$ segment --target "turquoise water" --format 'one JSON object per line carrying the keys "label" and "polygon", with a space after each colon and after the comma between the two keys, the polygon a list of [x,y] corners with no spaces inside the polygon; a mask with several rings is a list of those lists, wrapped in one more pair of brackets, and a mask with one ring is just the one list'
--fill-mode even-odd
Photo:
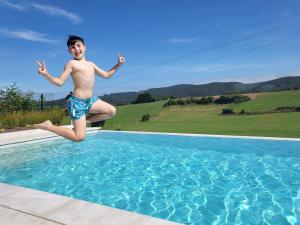
{"label": "turquoise water", "polygon": [[76,143],[61,139],[39,143],[0,147],[0,182],[8,183],[59,194],[165,219],[191,225],[200,224],[210,225],[225,224],[261,225],[268,224],[283,225],[287,224],[300,225],[300,142],[206,137],[179,136],[152,134],[136,134],[117,132],[102,132],[88,136],[84,142]]}

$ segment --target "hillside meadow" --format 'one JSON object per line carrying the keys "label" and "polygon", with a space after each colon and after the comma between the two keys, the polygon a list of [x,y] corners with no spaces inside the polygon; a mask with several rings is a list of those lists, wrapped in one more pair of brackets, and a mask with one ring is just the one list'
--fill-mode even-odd
{"label": "hillside meadow", "polygon": [[[270,113],[255,115],[220,115],[223,108],[228,108],[232,109],[236,112],[243,110],[247,112],[266,112],[284,106],[300,106],[300,90],[294,91],[270,92],[254,94],[250,95],[253,99],[251,101],[235,104],[218,105],[214,104],[206,105],[195,105],[162,107],[166,101],[160,101],[149,103],[120,106],[117,107],[117,115],[106,122],[104,129],[113,130],[126,130],[167,132],[182,133],[216,134],[237,135],[261,136],[280,137],[293,137],[300,138],[300,112]],[[150,114],[151,117],[149,121],[143,122],[140,121],[144,114]]]}

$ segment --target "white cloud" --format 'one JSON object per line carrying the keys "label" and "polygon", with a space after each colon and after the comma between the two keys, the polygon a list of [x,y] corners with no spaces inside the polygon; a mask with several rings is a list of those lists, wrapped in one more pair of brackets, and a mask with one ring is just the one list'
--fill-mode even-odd
{"label": "white cloud", "polygon": [[77,15],[71,12],[69,12],[61,8],[48,5],[34,4],[30,5],[35,8],[35,9],[40,11],[51,16],[57,16],[64,17],[70,20],[75,24],[81,23],[82,21],[82,19]]}
{"label": "white cloud", "polygon": [[184,43],[182,44],[186,43],[189,43],[194,42],[197,40],[194,38],[169,38],[171,39],[167,40],[167,43],[170,43],[174,44],[179,43]]}
{"label": "white cloud", "polygon": [[13,3],[9,2],[11,1],[4,0],[0,0],[0,5],[3,5],[12,9],[20,11],[24,11],[27,10],[28,7],[24,6],[26,5],[21,5]]}
{"label": "white cloud", "polygon": [[22,4],[24,5],[12,3],[11,1],[5,0],[0,0],[0,6],[2,5],[11,9],[19,11],[26,11],[31,8],[32,8],[48,15],[52,16],[63,17],[69,19],[72,23],[77,24],[82,22],[82,18],[75,14],[59,7],[48,5],[44,5],[35,3],[27,4]]}
{"label": "white cloud", "polygon": [[7,30],[9,29],[0,28],[0,35],[9,37],[14,38],[26,40],[30,41],[39,42],[56,43],[60,41],[56,40],[48,38],[46,34],[39,33],[31,30],[25,29]]}

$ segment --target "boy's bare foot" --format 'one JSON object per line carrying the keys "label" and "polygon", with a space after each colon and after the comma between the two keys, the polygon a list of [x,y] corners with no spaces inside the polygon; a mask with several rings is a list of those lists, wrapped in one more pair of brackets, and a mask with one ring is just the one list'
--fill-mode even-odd
{"label": "boy's bare foot", "polygon": [[36,128],[38,129],[49,130],[49,129],[52,125],[52,122],[49,120],[43,122],[41,122],[43,123],[35,124],[32,126]]}

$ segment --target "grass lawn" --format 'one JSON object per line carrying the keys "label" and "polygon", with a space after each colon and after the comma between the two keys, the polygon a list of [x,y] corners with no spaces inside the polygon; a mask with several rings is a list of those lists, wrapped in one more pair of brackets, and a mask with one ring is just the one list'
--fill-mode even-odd
{"label": "grass lawn", "polygon": [[[285,91],[283,92],[277,92],[263,93],[259,94],[251,101],[238,104],[220,105],[204,105],[182,106],[175,106],[164,108],[161,106],[167,101],[161,101],[150,103],[123,106],[117,107],[118,112],[116,117],[107,121],[105,125],[104,129],[121,130],[154,131],[165,132],[199,133],[208,134],[222,134],[245,135],[263,136],[286,137],[296,137],[300,138],[300,112],[263,114],[259,115],[248,115],[238,116],[232,115],[220,116],[219,114],[223,108],[230,108],[237,112],[243,109],[250,112],[253,111],[257,112],[271,110],[281,106],[300,106],[300,91]],[[151,115],[150,121],[144,122],[140,122],[141,116],[147,113]]]}

